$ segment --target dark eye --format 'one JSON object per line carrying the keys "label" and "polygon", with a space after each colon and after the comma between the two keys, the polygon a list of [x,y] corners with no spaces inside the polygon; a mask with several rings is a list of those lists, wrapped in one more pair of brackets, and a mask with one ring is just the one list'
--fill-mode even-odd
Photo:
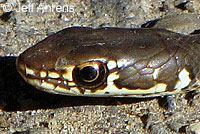
{"label": "dark eye", "polygon": [[98,68],[96,68],[91,66],[87,66],[85,67],[82,69],[81,69],[79,73],[80,73],[80,77],[81,77],[83,81],[88,82],[92,82],[93,81],[98,77],[99,73]]}
{"label": "dark eye", "polygon": [[83,87],[84,88],[90,88],[88,89],[96,88],[100,86],[105,83],[107,76],[107,69],[105,65],[102,62],[98,61],[90,61],[92,62],[87,62],[82,64],[75,67],[73,71],[73,79],[75,83],[79,86]]}

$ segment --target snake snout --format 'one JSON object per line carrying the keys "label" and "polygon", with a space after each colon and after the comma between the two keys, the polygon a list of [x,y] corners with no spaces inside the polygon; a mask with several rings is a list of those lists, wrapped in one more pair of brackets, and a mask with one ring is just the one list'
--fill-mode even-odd
{"label": "snake snout", "polygon": [[[60,70],[55,68],[55,62],[51,59],[50,58],[50,62],[43,62],[41,58],[39,58],[37,53],[26,53],[26,51],[20,55],[17,59],[16,63],[17,69],[18,71],[25,81],[32,85],[41,90],[44,90],[51,93],[62,92],[66,93],[67,95],[68,91],[70,93],[69,89],[72,87],[76,87],[75,83],[73,81],[72,77],[72,73],[74,66],[68,67],[67,72],[66,69],[64,69]],[[37,59],[41,59],[41,62]]]}

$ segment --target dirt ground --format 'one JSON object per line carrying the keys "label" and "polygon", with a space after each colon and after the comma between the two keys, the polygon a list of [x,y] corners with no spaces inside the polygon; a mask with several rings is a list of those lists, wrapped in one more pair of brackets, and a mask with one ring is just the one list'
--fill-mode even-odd
{"label": "dirt ground", "polygon": [[[177,32],[179,32],[187,34],[199,29],[200,21],[193,19],[194,14],[200,14],[200,4],[199,0],[110,0],[95,0],[91,1],[87,0],[76,0],[72,1],[68,0],[53,1],[15,0],[0,0],[0,69],[0,107],[2,110],[0,113],[0,133],[26,134],[43,133],[63,134],[67,133],[80,134],[88,133],[89,134],[99,133],[112,134],[164,134],[191,133],[200,134],[200,94],[196,93],[180,94],[174,95],[176,108],[172,110],[166,109],[166,103],[165,98],[150,98],[146,99],[124,98],[106,98],[74,97],[49,94],[38,90],[23,81],[21,77],[17,72],[15,68],[15,61],[17,56],[31,46],[53,33],[67,27],[76,26],[105,27],[115,27],[134,28],[147,27],[147,22],[161,19],[167,16],[184,13],[190,16],[185,18],[192,18],[191,21],[184,23],[175,23],[184,17],[181,17],[173,20],[170,24],[170,28],[175,31],[181,27],[185,27]],[[162,25],[159,27],[168,27]],[[162,23],[165,24],[164,18]]]}

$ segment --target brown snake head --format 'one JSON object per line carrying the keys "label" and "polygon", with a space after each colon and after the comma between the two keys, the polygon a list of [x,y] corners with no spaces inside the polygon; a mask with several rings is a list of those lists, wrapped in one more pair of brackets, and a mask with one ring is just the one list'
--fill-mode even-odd
{"label": "brown snake head", "polygon": [[[183,36],[175,33],[160,29],[137,29],[115,28],[99,28],[95,29],[86,27],[75,27],[62,30],[48,37],[34,46],[28,49],[17,58],[17,68],[19,72],[26,81],[37,88],[52,93],[70,95],[93,96],[132,96],[136,97],[153,96],[158,96],[168,94],[172,94],[189,85],[191,81],[188,70],[185,66],[187,63],[182,59],[187,58],[187,53],[185,49],[181,49],[180,46],[184,47]],[[187,81],[183,82],[181,76],[183,76]]]}

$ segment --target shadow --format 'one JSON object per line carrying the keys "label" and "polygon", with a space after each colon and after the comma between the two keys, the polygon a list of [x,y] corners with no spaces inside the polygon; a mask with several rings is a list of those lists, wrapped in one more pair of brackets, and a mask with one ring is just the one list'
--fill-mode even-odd
{"label": "shadow", "polygon": [[150,28],[154,27],[159,20],[160,19],[154,19],[156,20],[152,20],[148,21],[140,26],[142,27],[140,28]]}
{"label": "shadow", "polygon": [[189,34],[200,34],[200,29],[196,30],[195,30],[191,33]]}
{"label": "shadow", "polygon": [[154,98],[144,99],[131,98],[99,97],[80,97],[57,95],[51,94],[37,90],[32,86],[26,83],[18,73],[16,69],[15,64],[16,57],[0,57],[0,108],[5,111],[16,111],[21,110],[19,111],[31,110],[55,108],[66,107],[76,106],[89,105],[112,105],[127,104],[136,103],[142,101],[152,100]]}

